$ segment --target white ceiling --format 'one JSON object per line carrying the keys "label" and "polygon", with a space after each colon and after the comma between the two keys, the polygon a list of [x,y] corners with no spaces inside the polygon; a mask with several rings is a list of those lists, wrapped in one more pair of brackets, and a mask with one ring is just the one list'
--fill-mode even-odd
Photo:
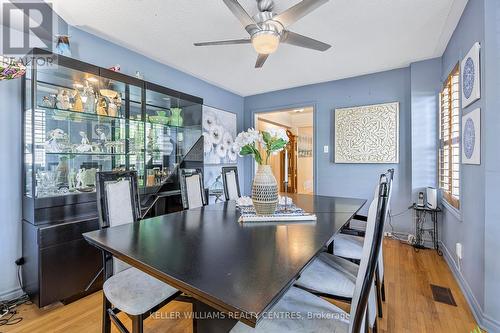
{"label": "white ceiling", "polygon": [[[441,56],[468,0],[332,0],[290,27],[292,31],[332,44],[332,48],[324,53],[282,44],[277,52],[271,55],[262,69],[254,69],[256,55],[251,45],[194,47],[193,42],[249,37],[221,0],[51,0],[57,13],[70,24],[76,26],[134,50],[151,58],[181,70],[243,96],[309,84],[355,76],[408,66],[412,62]],[[275,12],[281,12],[300,0],[276,0]],[[255,0],[239,0],[249,13],[253,14],[257,12]]]}

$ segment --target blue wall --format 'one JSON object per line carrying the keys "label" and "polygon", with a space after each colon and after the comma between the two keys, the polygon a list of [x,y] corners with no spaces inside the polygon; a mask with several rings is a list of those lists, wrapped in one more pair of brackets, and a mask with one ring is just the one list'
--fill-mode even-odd
{"label": "blue wall", "polygon": [[[449,254],[457,268],[461,266],[461,278],[467,282],[466,291],[472,304],[477,308],[482,309],[484,305],[484,185],[484,162],[480,166],[472,165],[461,165],[461,196],[460,201],[461,205],[460,212],[455,213],[453,208],[444,209],[443,222],[442,240]],[[474,43],[478,40],[484,47],[484,4],[482,0],[470,0],[467,5],[456,29],[442,57],[442,80],[444,81],[454,67],[468,52]],[[484,94],[481,99],[461,111],[465,114],[479,107],[484,111],[484,103],[485,99]],[[455,254],[455,245],[458,241],[463,244],[463,259],[459,266]],[[484,61],[481,61],[482,73],[484,73]],[[484,89],[484,74],[481,81]],[[481,58],[484,59],[484,52],[481,52]],[[482,144],[484,148],[484,139]]]}
{"label": "blue wall", "polygon": [[11,292],[17,293],[18,286],[16,266],[13,261],[21,256],[21,167],[21,117],[20,100],[21,92],[20,79],[11,81],[0,81],[0,130],[0,210],[2,214],[0,221],[0,265],[1,269],[0,280],[0,300],[14,295]]}
{"label": "blue wall", "polygon": [[485,53],[484,62],[485,71],[483,71],[485,86],[483,90],[484,94],[483,126],[484,153],[485,185],[485,235],[484,242],[485,262],[484,266],[485,276],[484,320],[487,326],[491,327],[490,332],[500,332],[500,261],[499,257],[500,249],[500,212],[498,208],[500,197],[500,153],[499,149],[500,115],[500,0],[485,0],[485,47],[482,51]]}
{"label": "blue wall", "polygon": [[[500,130],[500,78],[500,2],[496,0],[469,0],[458,25],[442,57],[442,79],[444,80],[453,67],[464,57],[475,42],[481,42],[481,99],[461,110],[464,115],[477,108],[481,108],[481,165],[461,165],[461,207],[459,213],[448,207],[443,214],[443,224],[442,241],[446,248],[445,254],[480,324],[490,332],[500,332],[500,261],[498,257],[500,250],[500,214],[498,209],[500,181],[500,160],[498,134]],[[463,259],[459,264],[454,255],[456,242],[463,243]]]}
{"label": "blue wall", "polygon": [[[0,209],[3,213],[3,217],[0,223],[0,265],[2,269],[0,280],[0,299],[8,298],[19,292],[15,265],[14,260],[21,256],[21,199],[20,195],[21,181],[21,139],[20,135],[21,123],[21,97],[20,80],[0,82],[0,115],[2,120],[0,124],[0,154],[1,158],[0,169]],[[143,73],[146,80],[204,98],[205,104],[238,114],[238,130],[243,129],[243,109],[244,101],[242,97],[187,74],[143,56],[128,49],[112,43],[73,27],[60,24],[58,28],[71,35],[72,51],[74,58],[104,67],[120,64],[124,74],[134,75],[137,70]],[[240,161],[240,174],[243,174],[243,165]]]}
{"label": "blue wall", "polygon": [[[368,75],[278,91],[252,96],[245,98],[245,127],[254,127],[254,113],[300,106],[311,105],[315,106],[315,147],[317,184],[315,184],[315,190],[317,194],[367,198],[372,197],[378,174],[394,166],[396,174],[392,210],[394,214],[405,211],[411,201],[411,150],[410,77],[410,68],[405,68]],[[334,112],[335,108],[390,102],[400,102],[400,164],[333,164]],[[410,213],[398,218],[395,223],[399,230],[410,230]],[[250,187],[252,175],[253,164],[248,158],[245,163],[245,184],[248,191]],[[322,153],[325,145],[329,146],[329,154]]]}
{"label": "blue wall", "polygon": [[419,191],[423,191],[427,186],[437,187],[437,171],[438,127],[438,120],[436,116],[436,112],[439,107],[439,93],[442,86],[441,81],[441,58],[428,60],[410,64],[411,78],[411,111],[412,173],[412,198],[416,198]]}

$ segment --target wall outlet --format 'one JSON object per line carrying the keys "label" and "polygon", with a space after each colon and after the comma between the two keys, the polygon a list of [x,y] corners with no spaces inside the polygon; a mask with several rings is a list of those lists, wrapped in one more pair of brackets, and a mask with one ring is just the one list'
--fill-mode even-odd
{"label": "wall outlet", "polygon": [[329,153],[329,147],[330,146],[326,145],[323,147],[324,153]]}
{"label": "wall outlet", "polygon": [[463,248],[461,243],[456,243],[456,254],[458,259],[461,260],[463,259]]}

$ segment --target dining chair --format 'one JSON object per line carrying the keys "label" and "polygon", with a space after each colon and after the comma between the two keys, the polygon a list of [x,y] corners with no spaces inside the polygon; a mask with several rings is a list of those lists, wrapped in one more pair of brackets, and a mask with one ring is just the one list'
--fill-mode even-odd
{"label": "dining chair", "polygon": [[[333,242],[333,252],[336,256],[352,260],[357,261],[361,260],[364,238],[364,237],[351,234],[352,233],[340,233],[335,236]],[[385,290],[384,271],[383,248],[380,252],[376,271],[375,282],[377,298],[377,306],[378,310],[377,312],[379,317],[383,316],[382,302],[385,302]],[[392,195],[392,189],[394,174],[394,169],[390,169],[384,174],[380,176],[385,179],[388,189],[388,206],[387,215],[389,212]],[[380,181],[375,190],[375,194],[379,191]]]}
{"label": "dining chair", "polygon": [[200,207],[205,206],[207,202],[204,189],[203,180],[203,174],[201,169],[180,169],[180,182],[182,203],[184,209],[191,209]]}
{"label": "dining chair", "polygon": [[[143,333],[143,320],[147,318],[150,313],[155,311],[174,299],[182,293],[178,290],[137,269],[126,264],[118,259],[113,257],[110,253],[103,251],[103,270],[104,274],[103,294],[102,331],[106,333],[111,332],[111,323],[112,321],[121,333],[129,332],[116,315],[120,312],[125,312],[132,321],[132,333]],[[96,176],[97,204],[99,216],[99,224],[101,229],[132,223],[136,223],[140,227],[139,217],[140,213],[139,197],[137,187],[137,173],[133,171],[120,171],[116,172],[98,172]]]}
{"label": "dining chair", "polygon": [[[354,295],[355,282],[358,275],[359,266],[351,261],[329,253],[323,252],[305,269],[295,284],[296,286],[319,296],[332,298],[346,302],[351,302]],[[376,319],[378,310],[377,308],[376,289],[375,283],[373,283],[370,292],[368,307],[368,324],[373,333],[377,331]],[[375,219],[374,212],[374,206],[378,200],[379,194],[371,202],[367,220],[371,220]],[[384,177],[380,176],[381,183],[388,185]]]}
{"label": "dining chair", "polygon": [[[383,229],[386,217],[387,203],[387,184],[382,184],[380,190],[380,196],[372,202],[369,210],[365,241],[363,247],[363,254],[356,276],[353,296],[349,314],[326,300],[298,287],[291,287],[277,303],[270,310],[267,316],[260,321],[254,329],[240,322],[229,332],[234,333],[250,333],[271,332],[275,333],[306,332],[320,332],[353,333],[368,332],[367,304],[372,286],[379,253],[382,245]],[[282,314],[294,314],[287,316]]]}
{"label": "dining chair", "polygon": [[[366,229],[366,221],[367,217],[362,215],[356,214],[354,217],[343,231],[345,233],[351,233],[350,230],[354,231],[353,235],[354,234],[361,236],[364,236],[364,233]],[[394,169],[388,169],[386,173],[386,175],[392,182],[392,180],[394,176]],[[377,196],[378,192],[378,183],[377,185],[374,192],[374,198]],[[390,202],[391,198],[389,198]],[[390,212],[390,208],[389,206],[389,210]]]}
{"label": "dining chair", "polygon": [[241,197],[238,176],[238,171],[236,166],[231,166],[229,167],[222,167],[222,175],[224,190],[226,201],[232,200],[236,200]]}

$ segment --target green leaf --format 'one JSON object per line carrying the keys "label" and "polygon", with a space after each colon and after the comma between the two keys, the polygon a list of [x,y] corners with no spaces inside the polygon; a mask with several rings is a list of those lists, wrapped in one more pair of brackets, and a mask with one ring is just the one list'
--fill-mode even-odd
{"label": "green leaf", "polygon": [[240,151],[240,155],[246,156],[244,155],[250,155],[254,154],[254,148],[249,145],[246,145],[242,147]]}
{"label": "green leaf", "polygon": [[269,148],[269,152],[270,150],[271,152],[279,150],[286,146],[286,141],[282,139],[277,139],[279,140],[274,141]]}
{"label": "green leaf", "polygon": [[260,153],[256,147],[255,146],[253,147],[254,153],[254,157],[255,159],[258,164],[262,164],[262,158]]}
{"label": "green leaf", "polygon": [[268,147],[271,142],[272,138],[269,132],[263,131],[262,132],[263,140],[265,143]]}

